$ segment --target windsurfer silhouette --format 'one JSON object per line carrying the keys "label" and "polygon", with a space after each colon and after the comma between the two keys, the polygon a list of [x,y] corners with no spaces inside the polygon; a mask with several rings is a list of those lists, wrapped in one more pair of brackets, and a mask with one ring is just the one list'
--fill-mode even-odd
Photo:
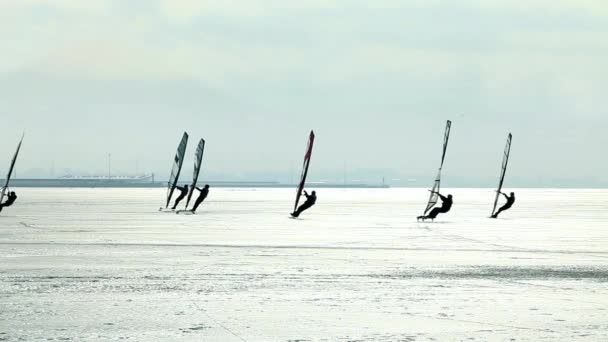
{"label": "windsurfer silhouette", "polygon": [[4,207],[8,207],[10,206],[16,201],[17,197],[16,193],[13,191],[12,191],[7,195],[7,199],[4,203],[0,203],[0,213]]}
{"label": "windsurfer silhouette", "polygon": [[497,218],[500,213],[511,208],[515,201],[515,196],[514,192],[512,192],[508,195],[504,194],[506,193],[500,192],[506,199],[507,202],[495,213],[490,217],[493,218]]}
{"label": "windsurfer silhouette", "polygon": [[200,191],[198,198],[197,198],[193,207],[191,210],[192,213],[195,213],[199,205],[205,200],[208,195],[209,191],[209,186],[207,183],[202,189],[197,187],[195,188]]}
{"label": "windsurfer silhouette", "polygon": [[425,216],[418,216],[417,219],[418,220],[422,219],[423,221],[427,219],[429,219],[434,220],[440,212],[441,213],[445,213],[449,212],[453,204],[453,199],[451,194],[450,194],[446,197],[442,195],[438,192],[430,191],[434,193],[438,194],[442,201],[442,203],[441,207],[437,207],[433,208],[429,214]]}
{"label": "windsurfer silhouette", "polygon": [[303,194],[305,197],[306,195],[306,200],[295,212],[291,213],[291,216],[295,218],[299,217],[300,214],[304,211],[315,205],[317,199],[316,192],[314,191],[309,195],[305,190]]}

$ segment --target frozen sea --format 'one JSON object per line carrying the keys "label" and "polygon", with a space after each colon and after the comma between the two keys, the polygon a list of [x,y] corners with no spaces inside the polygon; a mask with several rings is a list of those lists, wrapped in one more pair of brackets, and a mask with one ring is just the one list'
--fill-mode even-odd
{"label": "frozen sea", "polygon": [[165,193],[163,189],[19,189],[18,203],[0,213],[0,340],[278,341],[608,341],[608,190],[563,190],[515,189],[518,199],[513,209],[496,220],[488,219],[494,194],[492,189],[449,189],[455,199],[453,210],[433,223],[417,223],[415,218],[425,206],[428,192],[424,189],[318,189],[318,204],[296,220],[288,218],[295,193],[293,189],[213,189],[197,215],[179,215],[159,212]]}

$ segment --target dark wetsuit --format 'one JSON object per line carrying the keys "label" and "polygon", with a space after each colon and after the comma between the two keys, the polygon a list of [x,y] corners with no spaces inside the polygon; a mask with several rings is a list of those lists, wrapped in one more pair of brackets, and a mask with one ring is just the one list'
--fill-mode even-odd
{"label": "dark wetsuit", "polygon": [[445,213],[449,212],[453,204],[453,199],[444,196],[440,194],[438,194],[442,201],[442,206],[433,208],[428,215],[418,217],[418,219],[430,219],[434,220],[440,213]]}
{"label": "dark wetsuit", "polygon": [[196,189],[200,191],[200,193],[197,199],[196,200],[194,205],[191,211],[194,213],[197,209],[200,204],[205,200],[208,195],[209,191],[209,189],[210,188],[206,187],[202,189],[197,187]]}
{"label": "dark wetsuit", "polygon": [[0,210],[1,212],[4,207],[8,207],[11,206],[16,200],[18,195],[9,193],[7,196],[7,200],[3,203],[0,204]]}
{"label": "dark wetsuit", "polygon": [[316,194],[313,194],[309,195],[305,192],[306,199],[305,203],[300,206],[295,212],[291,214],[294,217],[299,217],[300,214],[311,207],[316,203],[316,198],[317,200]]}
{"label": "dark wetsuit", "polygon": [[180,187],[179,186],[175,188],[179,190],[180,190],[180,195],[176,198],[174,206],[173,205],[172,209],[176,209],[176,208],[179,203],[188,193],[188,186]]}
{"label": "dark wetsuit", "polygon": [[492,214],[492,218],[497,218],[499,214],[503,211],[507,210],[511,208],[515,201],[515,197],[514,193],[512,196],[508,196],[505,194],[501,194],[506,197],[507,202],[493,215]]}

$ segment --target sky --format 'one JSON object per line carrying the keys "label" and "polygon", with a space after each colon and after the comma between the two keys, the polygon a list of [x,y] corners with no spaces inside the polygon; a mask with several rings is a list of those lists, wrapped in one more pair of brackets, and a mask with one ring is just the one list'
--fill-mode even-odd
{"label": "sky", "polygon": [[444,186],[490,186],[496,183],[507,133],[514,133],[512,156],[506,184],[513,186],[608,186],[608,162],[606,156],[608,117],[608,2],[601,0],[409,0],[212,1],[176,0],[1,0],[0,11],[0,172],[4,174],[22,131],[27,132],[17,169],[18,177],[46,177],[73,174],[106,174],[109,153],[114,174],[153,172],[160,178],[167,177],[175,150],[184,129],[191,135],[186,166],[189,171],[196,143],[202,136],[207,142],[202,179],[291,181],[298,176],[309,130],[314,129],[317,137],[310,173],[310,180],[379,183],[383,177],[393,185],[425,186],[431,183],[439,163],[445,120],[453,120],[452,134],[443,173]]}

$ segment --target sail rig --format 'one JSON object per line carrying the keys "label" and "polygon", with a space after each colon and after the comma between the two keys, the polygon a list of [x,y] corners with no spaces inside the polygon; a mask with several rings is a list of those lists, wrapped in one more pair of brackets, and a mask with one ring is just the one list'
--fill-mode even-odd
{"label": "sail rig", "polygon": [[184,132],[181,140],[178,146],[177,151],[175,155],[170,177],[168,184],[167,198],[166,203],[166,208],[168,207],[171,200],[172,195],[174,191],[177,186],[177,184],[183,163],[185,153],[189,136],[188,136],[187,132]]}
{"label": "sail rig", "polygon": [[195,159],[192,184],[187,198],[186,205],[186,210],[188,207],[188,205],[196,188],[197,183],[200,171],[202,164],[202,160],[204,152],[205,146],[205,139],[200,139],[195,152]]}
{"label": "sail rig", "polygon": [[492,216],[495,214],[502,189],[509,160],[511,147],[512,138],[512,134],[509,132],[507,139],[506,145],[503,154],[503,158],[501,166],[501,170],[500,174],[499,183],[496,191],[496,195],[494,203],[492,212]]}
{"label": "sail rig", "polygon": [[446,154],[450,134],[451,126],[451,121],[447,120],[444,136],[443,148],[440,167],[439,168],[436,176],[434,182],[428,202],[424,212],[425,216],[430,209],[434,207],[437,203],[439,199],[439,195],[438,194],[440,190],[441,174]]}
{"label": "sail rig", "polygon": [[304,158],[302,171],[300,181],[298,185],[296,197],[294,207],[294,211],[297,210],[298,204],[303,191],[305,185],[309,167],[311,157],[315,138],[314,130],[313,132],[312,129],[309,135],[308,143],[306,151]]}
{"label": "sail rig", "polygon": [[9,187],[10,182],[18,156],[23,141],[24,135],[23,133],[21,139],[13,156],[5,181],[4,185],[2,188],[0,195],[0,203],[4,203],[4,198],[7,194]]}

